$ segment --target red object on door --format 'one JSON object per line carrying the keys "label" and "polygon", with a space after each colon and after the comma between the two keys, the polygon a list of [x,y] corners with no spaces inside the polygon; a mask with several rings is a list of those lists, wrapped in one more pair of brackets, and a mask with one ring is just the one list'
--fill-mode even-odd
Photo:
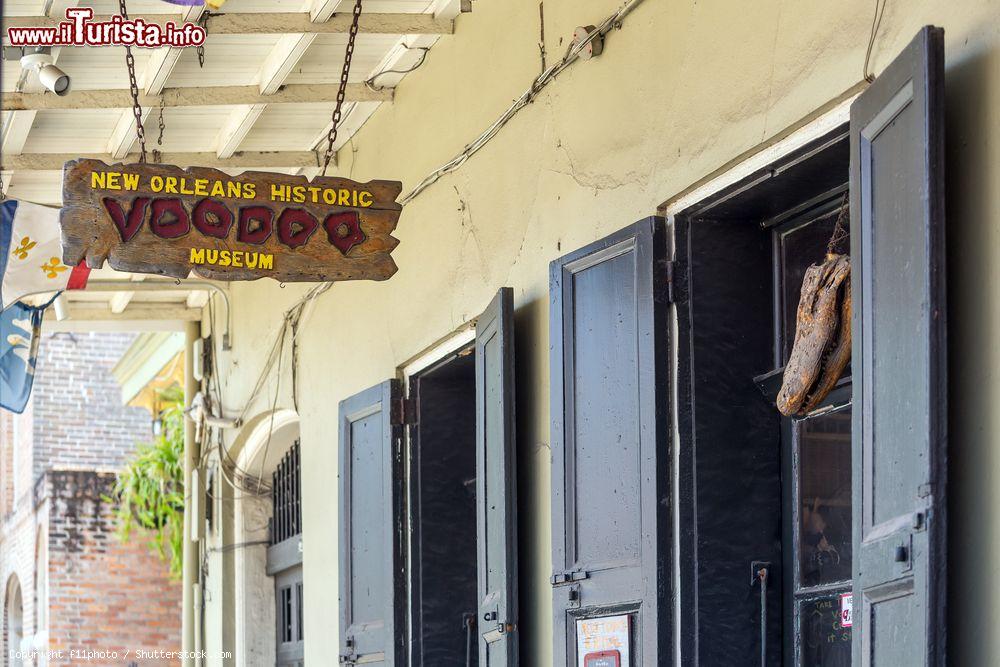
{"label": "red object on door", "polygon": [[584,658],[584,667],[621,667],[621,661],[620,652],[616,650],[603,651],[588,653]]}

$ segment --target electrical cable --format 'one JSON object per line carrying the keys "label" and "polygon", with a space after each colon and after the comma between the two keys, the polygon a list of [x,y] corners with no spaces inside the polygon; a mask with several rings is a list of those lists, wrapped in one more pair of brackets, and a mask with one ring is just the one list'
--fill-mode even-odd
{"label": "electrical cable", "polygon": [[403,197],[399,202],[404,206],[445,175],[458,169],[471,157],[480,150],[521,110],[530,104],[540,92],[560,74],[578,60],[581,52],[592,42],[599,37],[603,38],[611,29],[620,27],[625,17],[645,0],[627,0],[618,10],[607,18],[584,39],[570,44],[563,58],[536,77],[529,88],[517,98],[497,120],[453,158],[427,176]]}
{"label": "electrical cable", "polygon": [[375,86],[375,80],[383,75],[394,74],[404,75],[412,72],[419,68],[424,62],[431,47],[411,47],[404,44],[403,48],[407,50],[418,50],[422,52],[418,59],[413,65],[406,69],[401,70],[393,69],[389,69],[378,72],[364,82],[365,86],[371,90],[377,92],[383,90],[384,86]]}
{"label": "electrical cable", "polygon": [[[272,424],[280,391],[281,358],[283,354],[285,342],[291,329],[294,363],[297,363],[296,343],[302,321],[307,318],[316,299],[332,287],[332,281],[315,285],[311,288],[290,308],[285,312],[280,330],[276,334],[265,362],[255,384],[240,413],[238,421],[244,423],[251,407],[262,392],[271,371],[277,363],[278,383],[272,403],[271,415]],[[270,493],[270,484],[260,476],[240,468],[234,460],[219,437],[216,444],[216,451],[220,461],[220,470],[224,481],[236,490],[254,496],[262,496]],[[213,354],[214,374],[218,383],[218,368],[216,364],[216,354]],[[265,460],[271,436],[270,431],[264,454]],[[297,370],[293,368],[293,378],[297,378]],[[220,389],[219,394],[219,405],[222,406]],[[297,397],[293,395],[293,402],[297,404]]]}
{"label": "electrical cable", "polygon": [[884,13],[887,0],[875,0],[875,9],[863,67],[863,78],[870,83],[875,80],[875,76],[869,70],[870,61],[877,34],[881,24]]}

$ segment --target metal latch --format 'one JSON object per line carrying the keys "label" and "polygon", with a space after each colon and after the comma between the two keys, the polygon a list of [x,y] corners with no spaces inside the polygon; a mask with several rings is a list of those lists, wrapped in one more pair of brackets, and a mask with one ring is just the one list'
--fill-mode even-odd
{"label": "metal latch", "polygon": [[354,664],[356,657],[354,637],[347,637],[344,641],[344,646],[348,653],[339,655],[339,662],[346,665],[347,663]]}
{"label": "metal latch", "polygon": [[580,571],[563,572],[554,574],[550,579],[550,583],[553,585],[558,585],[585,580],[590,578],[590,573],[587,571],[578,570]]}

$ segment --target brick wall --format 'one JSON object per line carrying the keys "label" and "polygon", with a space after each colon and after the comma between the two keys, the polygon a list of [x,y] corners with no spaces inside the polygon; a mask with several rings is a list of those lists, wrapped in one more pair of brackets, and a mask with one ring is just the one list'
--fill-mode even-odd
{"label": "brick wall", "polygon": [[[0,586],[0,609],[6,629],[9,587],[19,585],[23,602],[23,632],[35,649],[118,651],[121,656],[125,649],[180,650],[180,585],[169,580],[168,569],[138,533],[124,545],[116,538],[112,508],[99,499],[112,488],[114,473],[140,442],[151,440],[149,412],[121,406],[121,391],[109,371],[134,339],[133,334],[85,333],[45,335],[40,345],[38,369],[31,401],[22,416],[0,410]],[[48,665],[128,665],[131,661],[65,657],[50,659]],[[41,566],[48,580],[48,594],[35,600]],[[9,662],[6,635],[0,632],[0,665]],[[37,540],[44,540],[47,556],[39,566]],[[138,660],[141,665],[175,665],[179,662]],[[48,623],[39,630],[39,610],[47,614]]]}
{"label": "brick wall", "polygon": [[[181,628],[180,583],[170,580],[165,563],[149,549],[147,540],[137,539],[122,544],[115,534],[115,523],[110,506],[100,500],[113,488],[115,476],[107,473],[56,470],[48,473],[44,482],[49,508],[48,526],[49,536],[49,649],[54,652],[62,650],[67,653],[65,661],[53,660],[52,665],[80,665],[80,660],[69,659],[69,650],[89,650],[124,655],[127,650],[177,651]],[[175,665],[176,661],[142,660],[141,665]]]}
{"label": "brick wall", "polygon": [[137,442],[151,440],[151,414],[140,408],[122,408],[120,389],[111,374],[111,369],[134,339],[134,333],[70,333],[46,334],[40,343],[38,368],[33,391],[34,417],[33,435],[35,451],[33,473],[35,477],[49,467],[96,469],[117,469],[134,449]]}

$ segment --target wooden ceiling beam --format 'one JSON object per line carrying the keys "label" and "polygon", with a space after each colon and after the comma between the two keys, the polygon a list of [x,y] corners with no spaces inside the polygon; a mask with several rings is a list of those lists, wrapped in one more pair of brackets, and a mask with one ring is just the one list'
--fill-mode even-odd
{"label": "wooden ceiling beam", "polygon": [[[162,163],[185,167],[197,166],[221,169],[277,169],[315,167],[317,163],[317,154],[312,151],[243,151],[235,153],[231,158],[220,159],[215,152],[193,152],[163,153],[161,157]],[[117,160],[107,154],[50,153],[25,154],[4,156],[3,164],[4,170],[19,171],[62,171],[64,162],[77,159],[96,159],[111,163]],[[125,162],[131,163],[136,161],[137,155],[131,154]]]}
{"label": "wooden ceiling beam", "polygon": [[[207,23],[207,29],[210,35],[282,34],[287,33],[318,34],[349,33],[352,17],[348,12],[333,14],[326,22],[314,22],[309,12],[289,13],[230,13],[214,14]],[[454,30],[454,20],[426,14],[387,13],[370,13],[361,15],[358,32],[376,34],[452,34]],[[58,25],[59,20],[51,17],[13,16],[5,18],[5,28],[32,27],[52,27]],[[139,14],[130,16],[131,20],[140,19],[150,24],[165,25],[168,21],[178,22],[177,14]],[[112,16],[94,16],[92,22],[109,22]],[[3,37],[5,43],[9,40],[5,31]]]}
{"label": "wooden ceiling beam", "polygon": [[[338,86],[334,84],[290,84],[279,88],[272,94],[262,94],[258,85],[201,87],[167,88],[159,95],[140,95],[140,102],[144,108],[158,108],[162,97],[163,107],[185,107],[273,104],[334,103],[336,98]],[[0,99],[3,111],[22,111],[88,109],[127,109],[131,118],[131,97],[128,89],[109,89],[105,90],[74,90],[63,97],[47,93],[3,93]],[[373,91],[361,83],[349,85],[346,92],[346,101],[392,101],[392,90]]]}

